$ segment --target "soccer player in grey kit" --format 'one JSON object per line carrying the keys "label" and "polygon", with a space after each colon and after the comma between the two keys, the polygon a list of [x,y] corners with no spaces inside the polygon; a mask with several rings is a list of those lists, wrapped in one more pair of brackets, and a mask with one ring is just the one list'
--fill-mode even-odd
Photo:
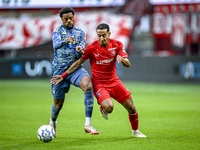
{"label": "soccer player in grey kit", "polygon": [[[85,48],[85,35],[84,31],[79,28],[75,25],[74,17],[75,11],[70,7],[65,7],[60,10],[59,14],[63,24],[54,29],[52,33],[52,37],[54,52],[54,56],[52,64],[53,72],[53,76],[62,74],[77,60],[81,57],[84,52]],[[51,109],[51,116],[49,124],[54,128],[55,132],[55,136],[57,136],[56,128],[57,124],[57,118],[62,107],[65,99],[65,93],[68,93],[71,84],[82,89],[84,92],[84,100],[86,120],[85,123],[85,133],[97,134],[100,132],[91,126],[91,119],[93,108],[93,103],[94,99],[93,94],[93,89],[90,77],[86,71],[81,67],[58,84],[52,84],[51,90],[54,99],[54,103]]]}

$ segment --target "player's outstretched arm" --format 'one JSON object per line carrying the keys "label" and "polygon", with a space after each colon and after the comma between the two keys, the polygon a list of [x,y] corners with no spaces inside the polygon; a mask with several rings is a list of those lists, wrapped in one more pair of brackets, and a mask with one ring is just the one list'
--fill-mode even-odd
{"label": "player's outstretched arm", "polygon": [[121,62],[123,66],[128,67],[126,68],[130,67],[130,62],[128,58],[124,58],[119,55],[117,55],[117,59],[116,57],[118,64]]}
{"label": "player's outstretched arm", "polygon": [[69,70],[66,70],[63,74],[59,75],[57,75],[53,76],[53,77],[50,81],[51,84],[56,84],[57,85],[59,83],[70,74],[77,70],[77,69],[85,62],[81,61],[81,59],[79,59],[71,65],[68,69]]}

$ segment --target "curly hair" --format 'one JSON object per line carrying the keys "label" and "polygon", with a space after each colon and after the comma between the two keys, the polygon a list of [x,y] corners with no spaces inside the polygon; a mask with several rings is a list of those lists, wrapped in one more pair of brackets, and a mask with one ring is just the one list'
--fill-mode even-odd
{"label": "curly hair", "polygon": [[66,13],[70,13],[71,12],[74,16],[75,12],[74,9],[70,7],[64,7],[60,10],[59,14],[62,19],[62,15]]}

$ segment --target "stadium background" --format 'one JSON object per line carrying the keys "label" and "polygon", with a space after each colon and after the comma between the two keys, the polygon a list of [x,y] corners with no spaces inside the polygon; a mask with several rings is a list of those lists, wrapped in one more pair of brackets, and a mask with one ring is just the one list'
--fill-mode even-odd
{"label": "stadium background", "polygon": [[[117,39],[123,42],[130,57],[131,65],[129,69],[124,68],[120,65],[117,65],[118,76],[123,80],[157,82],[165,82],[200,83],[200,12],[200,0],[135,0],[73,0],[66,2],[61,0],[54,4],[45,1],[17,0],[2,0],[0,3],[0,79],[45,78],[51,78],[51,63],[53,56],[53,51],[51,39],[51,33],[54,27],[60,23],[60,19],[58,15],[60,9],[65,6],[69,6],[74,8],[76,12],[76,24],[86,32],[87,36],[87,44],[95,39],[95,29],[97,24],[101,22],[105,22],[110,24],[112,34],[111,38]],[[91,73],[88,61],[83,67]]]}
{"label": "stadium background", "polygon": [[[84,150],[92,149],[99,150],[105,149],[112,150],[153,150],[157,149],[168,150],[200,150],[200,120],[199,116],[200,112],[200,85],[200,56],[199,45],[200,7],[199,0],[134,0],[130,1],[120,0],[6,0],[0,0],[0,111],[0,149],[4,150],[37,150],[52,149],[67,150],[65,149]],[[130,57],[131,65],[128,69],[117,64],[117,71],[119,76],[125,85],[132,93],[132,97],[139,113],[139,130],[148,137],[144,139],[138,138],[133,138],[131,132],[130,123],[127,117],[127,111],[121,105],[114,101],[114,110],[107,121],[102,118],[99,112],[99,107],[95,100],[94,106],[92,124],[101,133],[97,136],[92,136],[89,134],[85,134],[83,129],[85,117],[83,99],[84,94],[81,89],[71,86],[70,92],[67,94],[64,108],[60,114],[58,120],[59,124],[58,131],[58,137],[48,144],[39,141],[37,137],[37,131],[40,126],[49,123],[50,111],[53,100],[49,81],[51,77],[51,63],[53,56],[53,51],[51,39],[51,30],[61,22],[57,12],[64,6],[73,6],[76,12],[76,22],[87,34],[87,44],[96,37],[95,28],[99,22],[107,22],[111,27],[112,37],[121,40],[124,44]],[[88,61],[83,66],[90,72]]]}

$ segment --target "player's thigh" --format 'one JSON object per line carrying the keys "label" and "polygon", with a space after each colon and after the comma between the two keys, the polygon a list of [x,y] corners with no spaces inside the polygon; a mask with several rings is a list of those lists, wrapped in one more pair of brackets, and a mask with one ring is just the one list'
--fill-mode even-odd
{"label": "player's thigh", "polygon": [[69,79],[71,84],[77,87],[80,87],[80,83],[83,77],[87,76],[90,77],[86,70],[82,68],[80,68],[68,76],[68,78],[71,78]]}
{"label": "player's thigh", "polygon": [[51,89],[52,94],[54,99],[58,99],[56,100],[63,99],[65,97],[65,93],[68,92],[69,88],[69,86],[65,85],[65,86],[64,88],[62,84],[56,84],[58,85],[52,84]]}
{"label": "player's thigh", "polygon": [[84,92],[90,90],[92,90],[93,86],[92,88],[92,83],[90,77],[88,76],[83,76],[79,84],[79,86]]}
{"label": "player's thigh", "polygon": [[95,96],[97,100],[99,105],[101,105],[101,104],[104,100],[108,101],[106,100],[109,99],[112,101],[108,90],[107,90],[100,85],[99,86],[95,85],[94,84],[93,90],[94,96]]}
{"label": "player's thigh", "polygon": [[124,85],[122,82],[121,83],[111,89],[111,96],[117,101],[122,104],[124,102],[129,98],[129,96],[131,93]]}
{"label": "player's thigh", "polygon": [[122,104],[129,113],[135,113],[136,111],[136,109],[133,103],[133,101],[130,95],[129,98],[127,100],[122,103]]}

